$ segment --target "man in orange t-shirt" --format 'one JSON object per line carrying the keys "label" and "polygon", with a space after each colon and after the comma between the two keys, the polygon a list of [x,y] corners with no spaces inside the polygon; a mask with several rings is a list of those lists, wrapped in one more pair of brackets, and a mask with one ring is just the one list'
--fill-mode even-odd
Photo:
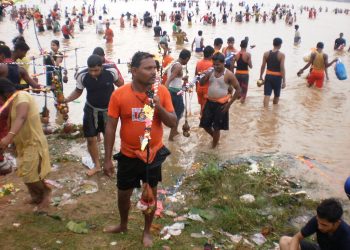
{"label": "man in orange t-shirt", "polygon": [[167,78],[166,70],[163,70],[167,68],[167,66],[171,64],[174,60],[173,56],[172,58],[168,53],[167,55],[163,56],[162,65],[163,72],[162,81],[162,85],[163,85],[167,82],[168,76]]}
{"label": "man in orange t-shirt", "polygon": [[[200,75],[209,69],[213,64],[211,59],[214,53],[214,48],[210,46],[206,46],[203,51],[204,57],[204,58],[198,61],[196,66],[195,75]],[[197,95],[198,101],[201,107],[201,113],[202,113],[204,106],[206,102],[207,94],[208,93],[209,81],[202,85],[201,85],[197,83],[196,88]]]}
{"label": "man in orange t-shirt", "polygon": [[113,31],[110,27],[110,23],[107,22],[106,24],[106,28],[105,32],[104,39],[106,39],[106,43],[113,43],[113,39],[114,35]]}
{"label": "man in orange t-shirt", "polygon": [[159,44],[160,48],[162,48],[164,50],[162,64],[162,73],[163,71],[162,78],[162,85],[164,85],[166,83],[167,79],[167,69],[166,71],[167,66],[171,64],[174,60],[175,59],[171,56],[170,55],[170,50],[167,42],[162,42],[162,40]]}
{"label": "man in orange t-shirt", "polygon": [[[150,133],[151,139],[147,147],[143,152],[141,149],[141,142],[145,133],[146,117],[144,109],[145,104],[150,104],[150,99],[153,95],[152,90],[152,86],[156,79],[156,64],[152,54],[142,52],[138,52],[133,56],[131,64],[132,80],[131,84],[127,84],[115,91],[111,96],[108,110],[108,121],[106,126],[105,145],[105,161],[104,170],[107,175],[112,176],[114,168],[112,161],[112,154],[115,138],[115,134],[119,118],[121,121],[120,136],[121,140],[121,151],[114,157],[118,160],[117,176],[118,198],[118,206],[120,214],[120,224],[116,226],[112,226],[105,228],[104,232],[114,233],[127,232],[128,214],[130,207],[130,198],[134,188],[140,187],[140,181],[147,183],[152,187],[155,202],[157,199],[157,183],[162,180],[161,171],[161,165],[170,153],[164,145],[162,141],[163,133],[162,123],[169,127],[175,127],[177,121],[172,103],[170,94],[164,86],[159,84],[157,93],[153,98],[155,106],[155,111]],[[152,246],[152,239],[150,230],[155,210],[153,209],[151,213],[145,213],[145,224],[143,234],[143,243],[146,248]]]}

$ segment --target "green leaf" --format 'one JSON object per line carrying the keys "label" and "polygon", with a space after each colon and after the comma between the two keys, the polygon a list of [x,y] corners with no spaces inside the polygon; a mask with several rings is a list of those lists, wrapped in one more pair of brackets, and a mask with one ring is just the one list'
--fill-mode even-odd
{"label": "green leaf", "polygon": [[211,220],[215,218],[215,213],[213,211],[209,210],[205,210],[197,208],[191,208],[190,211],[191,214],[197,214],[201,216],[203,218],[207,220]]}
{"label": "green leaf", "polygon": [[88,233],[88,230],[86,222],[77,223],[73,221],[69,221],[66,226],[69,230],[74,232],[77,233],[81,234],[85,233],[84,234]]}
{"label": "green leaf", "polygon": [[59,221],[63,221],[62,220],[61,216],[57,215],[58,214],[54,214],[52,215],[47,215],[51,218]]}

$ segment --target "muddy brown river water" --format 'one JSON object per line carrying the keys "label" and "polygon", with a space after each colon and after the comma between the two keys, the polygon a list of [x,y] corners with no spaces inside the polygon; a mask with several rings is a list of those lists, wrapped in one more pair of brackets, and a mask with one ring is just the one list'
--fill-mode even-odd
{"label": "muddy brown river water", "polygon": [[[339,33],[344,32],[346,40],[350,41],[350,15],[336,15],[330,11],[335,7],[350,8],[350,4],[318,1],[295,1],[295,6],[306,3],[310,6],[328,6],[329,13],[319,12],[315,20],[309,20],[305,11],[301,16],[297,8],[297,23],[300,27],[302,42],[298,47],[293,45],[294,30],[292,26],[287,26],[283,20],[279,20],[275,23],[255,23],[253,19],[248,23],[218,23],[217,27],[205,26],[199,22],[199,17],[194,17],[192,26],[187,25],[186,19],[181,26],[191,40],[182,47],[189,49],[192,41],[198,30],[203,30],[204,41],[205,45],[212,45],[215,38],[220,36],[225,42],[230,35],[236,39],[235,47],[239,48],[239,41],[248,36],[251,43],[257,46],[251,50],[253,65],[250,75],[250,82],[246,104],[234,103],[230,110],[230,130],[222,133],[219,147],[214,150],[210,149],[210,137],[199,126],[199,109],[196,96],[192,95],[189,121],[191,128],[191,136],[187,138],[180,136],[172,143],[166,141],[170,129],[165,129],[164,142],[173,152],[167,163],[168,172],[176,176],[193,163],[197,155],[203,153],[216,154],[221,160],[241,156],[268,153],[287,153],[293,155],[307,155],[327,166],[325,173],[329,178],[321,179],[328,185],[335,185],[339,191],[335,195],[343,197],[341,185],[350,172],[350,79],[343,81],[337,80],[333,67],[329,68],[330,79],[321,90],[306,87],[304,77],[297,77],[296,72],[305,65],[302,57],[320,41],[324,42],[329,58],[340,57],[350,74],[350,52],[334,53],[333,44]],[[157,42],[153,37],[153,29],[142,27],[132,28],[126,21],[126,28],[120,29],[118,19],[110,22],[115,34],[114,45],[107,47],[102,37],[95,33],[95,26],[86,24],[82,33],[76,25],[75,38],[65,42],[60,34],[55,35],[47,30],[38,36],[41,46],[49,51],[51,39],[60,39],[63,49],[82,47],[78,51],[78,66],[84,66],[88,57],[96,46],[104,47],[108,58],[123,62],[129,61],[135,51],[142,50],[157,53]],[[257,88],[257,83],[263,52],[272,48],[273,37],[280,37],[284,40],[281,50],[286,54],[286,63],[287,87],[282,91],[280,104],[266,109],[262,108],[263,88]],[[102,4],[107,3],[110,18],[116,18],[127,11],[141,15],[145,9],[154,14],[152,2],[134,0],[128,3],[118,1],[114,4],[104,0],[97,3],[97,10],[101,11]],[[7,17],[0,24],[0,38],[8,44],[17,33],[15,24]],[[70,122],[81,123],[85,96],[81,96],[77,103],[70,103]],[[34,34],[33,23],[31,22],[23,35],[31,48],[29,55],[39,55],[38,48]],[[75,87],[75,83],[72,69],[69,73],[69,81],[65,86],[64,94],[68,95]],[[193,75],[196,62],[201,55],[193,53],[188,65],[189,75]],[[158,11],[163,10],[168,13],[173,10],[170,1],[158,3]],[[56,118],[52,100],[48,100],[51,113],[51,123],[60,123],[60,119]],[[68,67],[75,67],[75,57],[73,51],[68,53],[67,63]],[[175,45],[175,39],[170,41],[173,57],[177,57],[181,48]],[[119,66],[125,79],[130,80],[131,76],[127,74],[127,68],[124,63]],[[46,15],[48,9],[53,5],[54,1],[48,1],[40,6]],[[162,28],[170,33],[172,24],[168,21],[161,23]],[[68,3],[69,9],[75,4],[79,9],[83,1],[73,1]],[[268,1],[264,8],[271,10],[274,1]],[[204,1],[200,2],[201,13],[206,13]],[[43,97],[37,97],[39,104],[43,105]],[[218,14],[218,8],[212,7],[211,11]],[[38,1],[27,1],[26,4],[38,3]],[[63,1],[59,3],[62,8],[67,4]],[[38,72],[43,72],[43,68],[37,67]],[[45,83],[44,77],[40,77],[40,82]],[[240,10],[236,4],[233,11]],[[117,139],[116,149],[120,146]],[[180,121],[180,130],[184,120]]]}

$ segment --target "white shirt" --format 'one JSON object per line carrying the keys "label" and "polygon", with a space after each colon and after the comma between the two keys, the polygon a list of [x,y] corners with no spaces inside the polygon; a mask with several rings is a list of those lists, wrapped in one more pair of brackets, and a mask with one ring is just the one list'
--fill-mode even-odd
{"label": "white shirt", "polygon": [[201,40],[203,39],[202,36],[197,35],[194,40],[195,40],[195,44],[196,48],[201,48]]}
{"label": "white shirt", "polygon": [[97,32],[102,33],[104,31],[103,26],[103,21],[101,20],[97,20],[96,25],[96,30]]}

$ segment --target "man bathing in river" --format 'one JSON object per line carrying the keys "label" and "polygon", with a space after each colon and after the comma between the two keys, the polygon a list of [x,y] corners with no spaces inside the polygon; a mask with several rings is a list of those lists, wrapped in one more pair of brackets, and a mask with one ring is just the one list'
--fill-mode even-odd
{"label": "man bathing in river", "polygon": [[270,97],[273,90],[274,94],[273,104],[278,104],[280,95],[282,89],[286,87],[285,70],[284,61],[285,63],[285,54],[280,51],[282,43],[282,38],[275,38],[273,41],[273,49],[264,53],[263,57],[263,61],[261,67],[260,76],[260,80],[264,79],[263,78],[264,71],[266,66],[266,73],[264,82],[264,108],[269,106]]}
{"label": "man bathing in river", "polygon": [[327,54],[323,52],[324,45],[322,42],[318,42],[316,48],[317,48],[315,52],[311,54],[310,60],[302,69],[298,71],[297,75],[300,76],[303,72],[305,70],[309,67],[311,66],[311,71],[308,77],[307,78],[308,86],[310,87],[314,85],[318,88],[322,88],[323,86],[325,73],[327,73],[327,68],[329,67],[339,59],[336,58],[328,64],[328,56]]}

